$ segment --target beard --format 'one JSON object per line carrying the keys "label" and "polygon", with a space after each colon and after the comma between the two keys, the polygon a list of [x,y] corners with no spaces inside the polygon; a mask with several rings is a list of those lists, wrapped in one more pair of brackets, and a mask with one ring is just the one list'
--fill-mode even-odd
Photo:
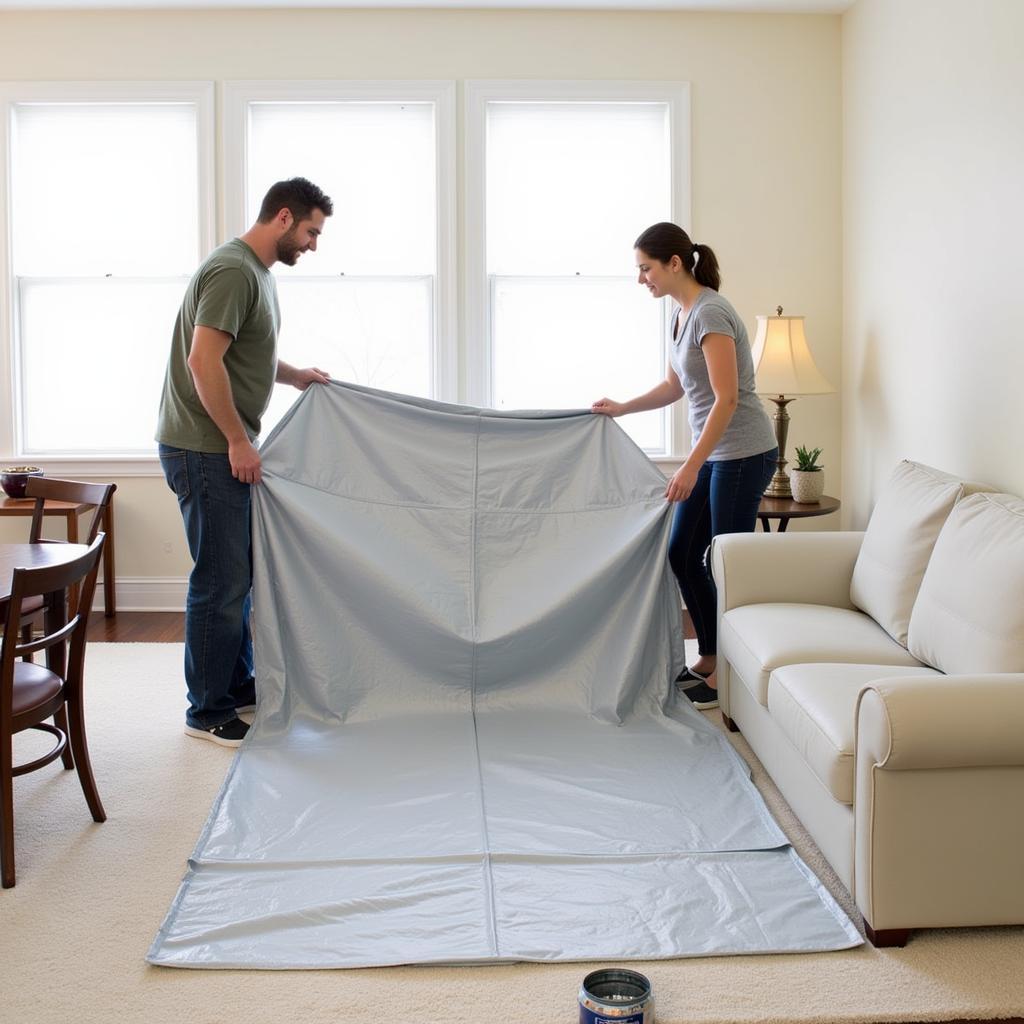
{"label": "beard", "polygon": [[305,251],[305,247],[296,244],[294,232],[290,231],[279,239],[276,245],[276,257],[278,261],[290,266],[294,266],[300,254]]}

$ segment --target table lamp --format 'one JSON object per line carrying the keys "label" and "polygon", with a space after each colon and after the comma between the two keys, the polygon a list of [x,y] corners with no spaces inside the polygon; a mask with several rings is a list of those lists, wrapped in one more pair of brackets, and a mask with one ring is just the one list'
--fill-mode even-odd
{"label": "table lamp", "polygon": [[757,316],[758,325],[752,353],[756,376],[757,394],[772,398],[777,407],[773,422],[779,453],[774,474],[764,494],[768,497],[790,498],[792,494],[788,475],[785,470],[787,462],[785,454],[790,419],[786,407],[795,396],[832,393],[836,390],[817,368],[810,353],[804,331],[804,316],[782,316],[783,310],[779,305],[776,316]]}

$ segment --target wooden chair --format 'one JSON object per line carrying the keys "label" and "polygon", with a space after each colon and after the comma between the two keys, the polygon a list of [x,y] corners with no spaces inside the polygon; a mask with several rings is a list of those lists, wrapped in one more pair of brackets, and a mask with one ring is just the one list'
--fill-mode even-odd
{"label": "wooden chair", "polygon": [[116,484],[92,483],[41,477],[29,477],[26,487],[26,497],[36,499],[30,530],[29,543],[51,542],[42,537],[44,503],[48,499],[86,504],[95,506],[86,542],[91,544],[99,530],[104,513],[116,488]]}
{"label": "wooden chair", "polygon": [[[89,808],[95,821],[102,822],[106,817],[92,774],[85,733],[83,701],[83,673],[88,617],[92,604],[105,534],[99,533],[85,554],[63,565],[14,570],[0,658],[0,873],[3,889],[15,885],[13,777],[39,769],[67,753],[68,741],[73,758],[64,758],[65,769],[75,767]],[[48,732],[58,740],[48,753],[24,765],[13,765],[13,735],[30,728]],[[44,635],[26,644],[18,642],[20,617],[25,600],[37,597],[43,598],[45,611]],[[78,605],[74,615],[65,623],[65,592],[76,583],[80,588]],[[47,667],[18,659],[25,653],[47,650]],[[70,728],[45,721],[51,717],[65,723],[70,717]]]}
{"label": "wooden chair", "polygon": [[[26,487],[26,497],[35,500],[29,535],[29,543],[61,543],[66,542],[42,537],[45,501],[49,499],[93,505],[94,509],[89,525],[86,542],[90,544],[95,540],[103,521],[104,513],[116,488],[115,484],[91,483],[54,478],[30,477]],[[30,645],[34,629],[41,622],[44,610],[42,597],[31,597],[23,602],[19,625],[23,645]],[[55,725],[67,734],[68,727],[63,706],[55,717]],[[66,748],[62,757],[65,768],[73,768],[72,751]],[[77,599],[77,587],[73,587],[67,592],[72,609]],[[30,646],[23,659],[30,662],[34,659]],[[4,602],[0,602],[0,620],[4,617],[6,611]]]}
{"label": "wooden chair", "polygon": [[[94,509],[85,543],[91,544],[99,531],[105,511],[116,488],[116,484],[90,483],[52,478],[30,477],[26,487],[26,497],[36,499],[31,522],[29,543],[56,543],[61,542],[42,537],[44,504],[49,499],[93,505]],[[24,603],[20,625],[22,642],[26,644],[31,640],[33,628],[42,616],[43,603],[41,598],[36,598]],[[0,603],[0,617],[4,612],[3,603]],[[26,660],[32,661],[32,654],[27,654]]]}

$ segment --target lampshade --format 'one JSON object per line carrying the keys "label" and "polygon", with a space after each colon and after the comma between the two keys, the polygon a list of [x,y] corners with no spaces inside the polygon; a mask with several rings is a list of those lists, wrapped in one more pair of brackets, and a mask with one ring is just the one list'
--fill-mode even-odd
{"label": "lampshade", "polygon": [[804,331],[804,316],[782,316],[778,306],[778,316],[757,316],[758,325],[752,353],[755,368],[757,393],[765,395],[806,395],[832,393],[836,390],[817,368],[810,353]]}

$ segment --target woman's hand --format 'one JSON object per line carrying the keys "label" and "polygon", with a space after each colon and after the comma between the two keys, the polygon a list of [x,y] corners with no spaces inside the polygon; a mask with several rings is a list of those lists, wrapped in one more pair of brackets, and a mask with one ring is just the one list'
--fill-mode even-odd
{"label": "woman's hand", "polygon": [[624,404],[615,401],[608,398],[602,398],[593,403],[591,410],[592,413],[616,417],[623,415],[626,410]]}
{"label": "woman's hand", "polygon": [[684,501],[689,497],[695,486],[699,468],[691,468],[688,463],[684,462],[668,482],[665,495],[670,502]]}

